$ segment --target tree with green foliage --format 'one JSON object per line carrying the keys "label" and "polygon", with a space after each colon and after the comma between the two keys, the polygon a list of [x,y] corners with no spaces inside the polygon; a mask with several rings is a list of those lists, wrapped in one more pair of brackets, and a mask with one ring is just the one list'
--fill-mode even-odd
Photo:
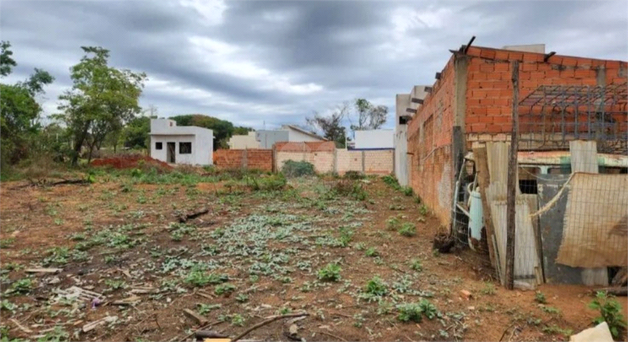
{"label": "tree with green foliage", "polygon": [[350,127],[352,131],[361,130],[374,130],[380,128],[386,122],[388,113],[388,107],[381,105],[374,105],[366,99],[359,98],[354,101],[354,107],[357,117],[357,125],[352,123]]}
{"label": "tree with green foliage", "polygon": [[121,139],[124,147],[134,149],[142,149],[148,148],[149,144],[150,124],[151,117],[144,116],[140,116],[132,119],[127,124],[123,130]]}
{"label": "tree with green foliage", "polygon": [[235,128],[234,126],[233,134],[231,135],[246,135],[250,132],[255,130],[254,129],[249,127],[240,126],[236,126]]}
{"label": "tree with green foliage", "polygon": [[73,82],[73,87],[60,96],[61,103],[59,107],[62,113],[55,116],[67,126],[74,142],[72,158],[72,163],[76,164],[83,148],[87,147],[89,162],[94,149],[99,149],[107,136],[121,131],[125,124],[141,111],[139,101],[146,78],[145,73],[135,73],[126,69],[118,69],[108,65],[109,50],[99,47],[82,47],[85,54],[81,61],[70,69]]}
{"label": "tree with green foliage", "polygon": [[7,41],[0,41],[0,76],[6,76],[10,74],[13,67],[15,67],[17,64],[12,57],[13,53],[10,49],[11,44]]}
{"label": "tree with green foliage", "polygon": [[178,126],[197,126],[213,130],[214,140],[214,149],[223,148],[228,148],[227,141],[233,134],[235,129],[232,123],[228,121],[219,119],[214,117],[200,114],[190,114],[186,115],[180,115],[169,118],[176,122]]}
{"label": "tree with green foliage", "polygon": [[[36,141],[36,136],[41,128],[39,120],[42,109],[34,97],[44,92],[42,87],[53,82],[54,78],[47,72],[36,68],[34,73],[25,81],[12,85],[0,84],[0,106],[1,156],[3,164],[14,164],[28,157],[29,152]],[[2,41],[0,45],[0,75],[7,76],[17,64],[11,57],[10,43]]]}

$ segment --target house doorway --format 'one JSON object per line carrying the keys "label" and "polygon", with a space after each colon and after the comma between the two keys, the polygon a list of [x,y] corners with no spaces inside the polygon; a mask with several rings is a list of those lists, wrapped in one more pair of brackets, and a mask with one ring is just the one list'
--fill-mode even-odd
{"label": "house doorway", "polygon": [[167,142],[167,162],[170,163],[176,163],[176,152],[175,154],[176,143],[174,142]]}

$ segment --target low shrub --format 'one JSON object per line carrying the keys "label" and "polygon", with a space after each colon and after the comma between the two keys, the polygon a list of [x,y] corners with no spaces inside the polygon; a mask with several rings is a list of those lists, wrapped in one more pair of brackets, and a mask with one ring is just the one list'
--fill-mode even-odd
{"label": "low shrub", "polygon": [[308,162],[304,161],[298,161],[288,160],[283,163],[282,169],[282,173],[287,177],[291,178],[295,177],[310,176],[315,175],[314,165]]}
{"label": "low shrub", "polygon": [[405,223],[404,223],[398,231],[400,235],[409,237],[412,236],[416,235],[416,226],[411,223],[407,222]]}
{"label": "low shrub", "polygon": [[364,292],[370,295],[375,296],[385,296],[388,292],[388,285],[378,276],[374,276],[373,278],[368,281],[364,289]]}
{"label": "low shrub", "polygon": [[367,200],[368,194],[364,188],[362,183],[346,179],[342,179],[334,183],[331,190],[334,194],[350,197],[360,201]]}
{"label": "low shrub", "polygon": [[397,306],[397,310],[399,311],[398,318],[399,321],[406,322],[412,321],[413,322],[421,322],[423,316],[424,316],[431,320],[440,315],[437,309],[434,304],[423,298],[419,303],[407,303],[401,304]]}
{"label": "low shrub", "polygon": [[269,175],[263,177],[259,177],[247,176],[244,178],[244,182],[248,188],[254,191],[275,191],[283,189],[287,182],[286,179],[282,173],[277,174]]}
{"label": "low shrub", "polygon": [[391,175],[384,175],[386,176],[382,176],[382,178],[383,182],[390,186],[394,189],[400,189],[400,185],[398,181],[395,176]]}
{"label": "low shrub", "polygon": [[339,265],[334,263],[330,263],[325,266],[318,271],[318,279],[324,281],[331,281],[336,282],[340,280],[340,273],[342,269],[341,269]]}
{"label": "low shrub", "polygon": [[344,175],[343,177],[346,179],[350,179],[354,180],[363,179],[366,177],[363,173],[356,171],[347,171]]}
{"label": "low shrub", "polygon": [[593,323],[597,325],[602,322],[606,322],[608,325],[612,335],[615,339],[621,337],[627,326],[626,321],[622,313],[622,308],[620,303],[612,296],[603,291],[598,291],[594,300],[588,304],[589,308],[599,311],[600,315],[593,320]]}

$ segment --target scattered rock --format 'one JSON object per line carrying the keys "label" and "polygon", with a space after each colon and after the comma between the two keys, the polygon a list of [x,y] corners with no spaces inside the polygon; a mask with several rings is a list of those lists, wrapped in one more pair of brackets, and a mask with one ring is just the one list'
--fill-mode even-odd
{"label": "scattered rock", "polygon": [[46,282],[47,284],[52,285],[58,284],[62,281],[58,278],[60,277],[53,277],[46,280]]}
{"label": "scattered rock", "polygon": [[82,328],[82,332],[86,333],[96,328],[101,325],[103,325],[107,323],[115,322],[118,318],[117,316],[107,316],[103,318],[96,321],[85,324]]}
{"label": "scattered rock", "polygon": [[62,269],[58,268],[30,268],[25,270],[26,273],[49,273],[53,274],[58,273],[62,271]]}
{"label": "scattered rock", "polygon": [[183,311],[186,315],[187,317],[191,318],[197,322],[197,324],[202,325],[204,325],[208,323],[208,321],[205,317],[201,316],[197,313],[189,309],[184,309]]}
{"label": "scattered rock", "polygon": [[462,297],[463,298],[467,300],[471,299],[473,297],[471,292],[467,290],[461,290],[460,293]]}
{"label": "scattered rock", "polygon": [[590,341],[603,342],[612,342],[613,338],[606,322],[603,322],[592,328],[586,329],[577,334],[570,337],[570,342],[586,342]]}

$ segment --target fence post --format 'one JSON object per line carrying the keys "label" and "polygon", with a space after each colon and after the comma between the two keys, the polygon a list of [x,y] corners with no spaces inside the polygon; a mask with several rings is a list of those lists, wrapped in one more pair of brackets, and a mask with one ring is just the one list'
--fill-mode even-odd
{"label": "fence post", "polygon": [[514,287],[514,265],[515,251],[516,205],[517,173],[518,169],[517,162],[518,140],[518,117],[519,61],[516,60],[511,63],[512,71],[513,97],[511,142],[508,169],[507,196],[507,230],[506,253],[506,266],[505,275],[506,279],[505,284],[507,289],[512,290]]}
{"label": "fence post", "polygon": [[365,150],[361,151],[361,158],[362,173],[365,174],[365,151],[363,151]]}
{"label": "fence post", "polygon": [[243,151],[242,158],[242,167],[243,169],[247,169],[248,167],[248,150],[246,147]]}
{"label": "fence post", "polygon": [[333,167],[332,171],[335,173],[338,173],[337,156],[337,152],[338,148],[334,147],[334,152]]}

